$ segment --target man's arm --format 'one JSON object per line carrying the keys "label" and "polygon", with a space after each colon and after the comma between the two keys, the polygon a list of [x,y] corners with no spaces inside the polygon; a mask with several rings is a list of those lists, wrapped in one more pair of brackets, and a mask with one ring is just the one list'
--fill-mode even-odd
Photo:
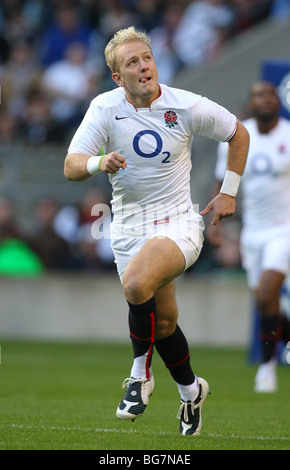
{"label": "man's arm", "polygon": [[[126,161],[124,156],[116,152],[112,152],[102,157],[92,157],[88,155],[80,153],[72,153],[67,155],[65,159],[64,168],[64,174],[67,179],[73,181],[85,181],[95,174],[101,171],[105,173],[113,174],[121,169],[125,169],[127,165]],[[96,159],[96,165],[92,159]]]}
{"label": "man's arm", "polygon": [[229,147],[228,151],[227,162],[227,170],[230,170],[242,176],[246,163],[248,154],[250,137],[248,131],[241,122],[238,122],[238,126],[237,131],[233,138],[228,142]]}
{"label": "man's arm", "polygon": [[78,153],[73,153],[67,155],[65,159],[64,166],[64,174],[67,179],[73,181],[85,181],[92,176],[87,170],[87,163],[90,157],[90,156],[84,154]]}
{"label": "man's arm", "polygon": [[[227,166],[227,170],[232,172],[240,177],[243,173],[247,158],[249,146],[249,136],[248,132],[241,122],[238,122],[238,126],[237,131],[233,138],[229,141],[228,145]],[[236,205],[234,196],[219,191],[219,194],[213,199],[210,202],[200,213],[201,215],[205,215],[212,211],[213,211],[213,218],[211,224],[214,225],[218,224],[221,219],[232,216],[234,214]]]}

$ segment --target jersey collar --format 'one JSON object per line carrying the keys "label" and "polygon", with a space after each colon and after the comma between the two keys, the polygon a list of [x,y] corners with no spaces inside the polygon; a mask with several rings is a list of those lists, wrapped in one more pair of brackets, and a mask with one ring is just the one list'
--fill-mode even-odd
{"label": "jersey collar", "polygon": [[134,104],[133,104],[127,99],[126,95],[125,95],[127,103],[129,104],[131,109],[133,108],[136,112],[139,112],[140,109],[145,110],[143,109],[147,109],[151,112],[152,112],[152,108],[154,108],[157,101],[161,98],[162,94],[162,89],[159,83],[158,84],[158,85],[160,93],[158,97],[151,103],[150,104],[149,108],[136,108]]}

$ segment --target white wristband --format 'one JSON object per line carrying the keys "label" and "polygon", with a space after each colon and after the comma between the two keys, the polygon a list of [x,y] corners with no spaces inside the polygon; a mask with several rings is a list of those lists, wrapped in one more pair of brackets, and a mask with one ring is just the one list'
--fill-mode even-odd
{"label": "white wristband", "polygon": [[236,197],[238,190],[241,178],[241,176],[235,172],[228,170],[226,170],[226,172],[220,192],[223,193],[227,194],[231,196]]}
{"label": "white wristband", "polygon": [[94,175],[100,172],[101,171],[100,166],[101,162],[105,155],[101,155],[103,156],[93,156],[88,159],[87,164],[87,171],[92,175]]}

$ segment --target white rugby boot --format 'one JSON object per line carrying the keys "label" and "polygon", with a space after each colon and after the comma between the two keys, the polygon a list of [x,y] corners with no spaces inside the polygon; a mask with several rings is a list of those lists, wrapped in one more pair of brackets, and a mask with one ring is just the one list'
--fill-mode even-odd
{"label": "white rugby boot", "polygon": [[193,402],[181,400],[181,405],[178,412],[177,417],[180,421],[179,432],[183,435],[199,435],[202,428],[202,421],[201,410],[204,403],[209,393],[210,394],[208,382],[202,378],[197,378],[199,386],[199,392],[197,398]]}
{"label": "white rugby boot", "polygon": [[154,387],[154,380],[153,376],[149,379],[136,379],[132,377],[125,379],[122,385],[122,388],[128,387],[117,409],[116,414],[118,418],[127,420],[131,419],[133,421],[138,417],[142,415],[146,408],[149,402],[149,398],[152,394]]}

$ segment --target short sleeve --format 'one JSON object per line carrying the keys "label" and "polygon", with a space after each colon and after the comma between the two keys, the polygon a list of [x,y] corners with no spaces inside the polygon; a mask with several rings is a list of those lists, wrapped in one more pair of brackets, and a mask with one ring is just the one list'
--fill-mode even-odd
{"label": "short sleeve", "polygon": [[226,109],[213,101],[203,97],[192,107],[193,117],[193,133],[209,137],[218,141],[225,142],[229,141],[236,133],[238,120],[237,120],[236,116],[231,113]]}
{"label": "short sleeve", "polygon": [[86,113],[69,146],[68,153],[83,153],[90,156],[97,155],[102,146],[107,142],[108,137],[103,110],[100,102],[96,99],[91,102],[91,103]]}

